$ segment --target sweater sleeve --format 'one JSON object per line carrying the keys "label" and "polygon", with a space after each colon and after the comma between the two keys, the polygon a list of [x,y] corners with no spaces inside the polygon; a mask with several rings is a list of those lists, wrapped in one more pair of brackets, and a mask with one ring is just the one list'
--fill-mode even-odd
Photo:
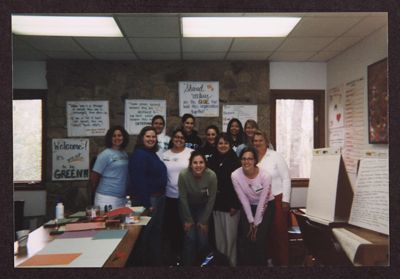
{"label": "sweater sleeve", "polygon": [[186,184],[183,173],[182,171],[179,175],[178,179],[179,197],[179,203],[180,209],[182,216],[183,221],[186,223],[194,223],[193,219],[190,212],[188,203],[187,190]]}
{"label": "sweater sleeve", "polygon": [[256,211],[254,224],[257,226],[261,223],[265,212],[265,210],[272,194],[271,193],[271,177],[268,175],[263,175],[262,177],[262,181],[263,185],[265,185],[263,190],[261,193],[258,205]]}
{"label": "sweater sleeve", "polygon": [[133,153],[129,161],[128,166],[130,182],[128,193],[138,198],[141,205],[147,208],[151,206],[150,199],[150,194],[148,191],[147,183],[148,183],[146,175],[146,170],[148,163],[144,155],[139,149]]}
{"label": "sweater sleeve", "polygon": [[232,179],[233,185],[239,199],[242,205],[246,215],[249,223],[254,223],[254,220],[253,215],[251,209],[250,203],[248,199],[242,189],[240,182],[235,178],[234,174],[233,173],[231,177]]}
{"label": "sweater sleeve", "polygon": [[199,219],[199,223],[204,224],[208,224],[208,221],[212,211],[215,202],[217,189],[217,179],[216,174],[212,171],[210,169],[210,174],[208,186],[209,196],[205,209],[202,215]]}

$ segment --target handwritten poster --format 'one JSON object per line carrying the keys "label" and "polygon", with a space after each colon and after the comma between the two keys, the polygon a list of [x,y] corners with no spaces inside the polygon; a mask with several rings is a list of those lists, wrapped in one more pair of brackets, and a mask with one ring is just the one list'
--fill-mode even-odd
{"label": "handwritten poster", "polygon": [[345,98],[344,107],[344,143],[343,156],[348,173],[355,174],[357,170],[357,165],[358,161],[361,157],[361,152],[365,146],[364,140],[365,136],[364,113],[364,78],[359,78],[345,84],[344,89]]}
{"label": "handwritten poster", "polygon": [[236,118],[240,120],[243,126],[247,120],[252,119],[256,121],[257,121],[257,110],[258,106],[256,105],[223,105],[222,118],[223,127],[223,131],[226,131],[228,123],[232,118]]}
{"label": "handwritten poster", "polygon": [[52,173],[52,180],[89,180],[89,139],[72,139],[66,138],[64,139],[52,139],[52,160],[53,164]]}
{"label": "handwritten poster", "polygon": [[166,100],[155,100],[135,99],[125,100],[125,128],[130,135],[138,135],[141,129],[146,126],[151,125],[151,121],[154,115],[162,115],[166,119]]}
{"label": "handwritten poster", "polygon": [[67,105],[67,121],[68,137],[104,136],[109,128],[109,105],[108,101],[68,101],[66,105]]}
{"label": "handwritten poster", "polygon": [[179,83],[179,100],[180,116],[186,113],[192,114],[196,117],[215,117],[219,116],[219,82],[215,81],[183,81]]}
{"label": "handwritten poster", "polygon": [[387,158],[365,158],[361,160],[356,185],[352,208],[349,223],[358,226],[385,234],[389,235],[389,183],[388,160]]}

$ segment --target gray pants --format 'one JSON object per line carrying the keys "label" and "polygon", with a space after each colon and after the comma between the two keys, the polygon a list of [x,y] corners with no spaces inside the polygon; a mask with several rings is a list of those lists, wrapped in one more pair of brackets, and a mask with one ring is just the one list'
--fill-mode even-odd
{"label": "gray pants", "polygon": [[228,257],[230,265],[232,267],[236,266],[237,250],[237,236],[238,226],[240,218],[240,211],[236,212],[236,215],[230,216],[229,212],[213,211],[214,224],[215,232],[215,238],[216,246],[217,250]]}

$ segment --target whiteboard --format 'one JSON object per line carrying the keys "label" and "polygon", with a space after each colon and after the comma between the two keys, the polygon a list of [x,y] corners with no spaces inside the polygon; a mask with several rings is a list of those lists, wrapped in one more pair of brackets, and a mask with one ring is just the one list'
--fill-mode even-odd
{"label": "whiteboard", "polygon": [[223,131],[226,131],[228,123],[232,118],[236,118],[239,119],[243,126],[246,121],[251,119],[256,121],[257,123],[257,112],[258,106],[256,105],[223,105],[222,117]]}
{"label": "whiteboard", "polygon": [[151,125],[152,118],[156,115],[162,115],[166,121],[166,100],[157,100],[135,99],[125,100],[125,128],[130,135],[138,135],[143,127]]}
{"label": "whiteboard", "polygon": [[109,128],[109,105],[108,101],[67,101],[66,105],[67,107],[67,127],[68,137],[104,136]]}
{"label": "whiteboard", "polygon": [[341,158],[340,149],[330,148],[324,149],[315,149],[313,152],[313,156],[308,190],[306,207],[307,215],[313,216],[331,222],[335,222],[335,212],[337,193],[337,188],[339,175],[340,161]]}
{"label": "whiteboard", "polygon": [[186,113],[192,114],[196,117],[219,117],[219,81],[179,81],[179,106],[180,116],[182,116]]}
{"label": "whiteboard", "polygon": [[354,225],[375,231],[388,235],[389,233],[389,183],[388,158],[363,158],[360,162],[359,170],[356,182],[355,191],[349,223]]}

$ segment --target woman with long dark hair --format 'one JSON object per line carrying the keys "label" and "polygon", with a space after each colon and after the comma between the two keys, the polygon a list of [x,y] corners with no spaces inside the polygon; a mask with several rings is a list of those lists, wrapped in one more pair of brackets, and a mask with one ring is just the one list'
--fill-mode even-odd
{"label": "woman with long dark hair", "polygon": [[125,129],[121,126],[114,126],[108,130],[105,136],[105,143],[106,149],[101,152],[97,157],[91,172],[91,177],[92,191],[95,192],[94,204],[103,208],[110,205],[114,208],[123,207],[126,202],[126,191],[128,171],[128,155],[125,150],[125,149],[129,142],[129,136]]}
{"label": "woman with long dark hair", "polygon": [[198,135],[197,136],[198,132],[194,129],[195,122],[195,118],[192,114],[188,114],[188,113],[183,115],[181,119],[182,125],[182,127],[186,134],[186,147],[192,148],[192,149],[196,150],[200,148],[202,144],[202,141]]}
{"label": "woman with long dark hair", "polygon": [[209,125],[206,129],[205,131],[206,136],[206,140],[204,144],[199,150],[203,153],[208,163],[209,160],[213,155],[216,151],[216,138],[219,133],[219,130],[217,126],[213,125]]}
{"label": "woman with long dark hair", "polygon": [[235,153],[237,149],[242,143],[243,145],[244,137],[244,133],[242,124],[239,119],[235,118],[232,118],[228,123],[226,132],[232,143],[232,148]]}

